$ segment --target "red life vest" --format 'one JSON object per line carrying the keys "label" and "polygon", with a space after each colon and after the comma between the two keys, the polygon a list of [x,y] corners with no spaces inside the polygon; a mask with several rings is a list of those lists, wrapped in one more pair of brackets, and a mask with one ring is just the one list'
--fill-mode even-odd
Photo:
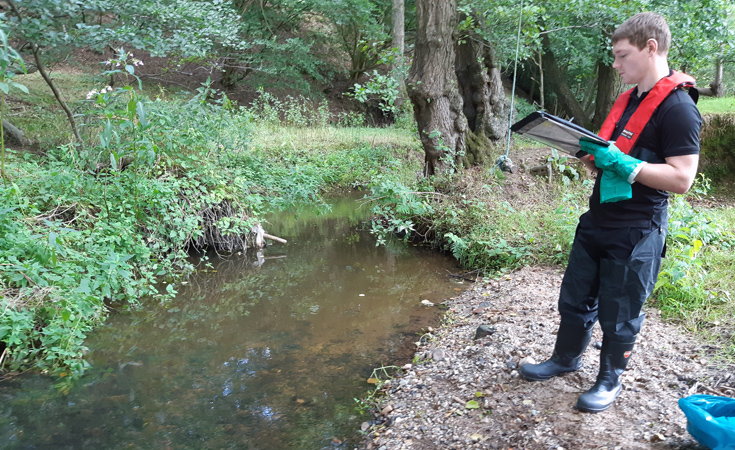
{"label": "red life vest", "polygon": [[[674,71],[672,75],[661,79],[655,85],[648,93],[631,117],[614,144],[626,155],[633,148],[641,133],[655,111],[667,96],[677,89],[684,87],[693,87],[696,79],[686,74]],[[602,126],[599,136],[606,140],[610,139],[617,124],[624,112],[634,88],[625,92],[618,97]]]}

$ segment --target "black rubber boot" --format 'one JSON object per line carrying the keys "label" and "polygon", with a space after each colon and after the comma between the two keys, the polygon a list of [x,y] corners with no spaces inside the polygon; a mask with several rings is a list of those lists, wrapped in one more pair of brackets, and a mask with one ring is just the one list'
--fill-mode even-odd
{"label": "black rubber boot", "polygon": [[609,408],[613,403],[621,391],[622,387],[619,378],[626,368],[635,342],[625,343],[610,342],[603,338],[603,345],[601,350],[600,363],[600,368],[595,385],[589,390],[582,394],[579,398],[576,406],[580,411],[589,412],[600,412]]}
{"label": "black rubber boot", "polygon": [[546,380],[563,373],[575,371],[581,368],[582,355],[590,341],[592,334],[592,328],[588,329],[581,327],[561,324],[558,333],[554,351],[550,359],[540,364],[525,364],[520,367],[519,372],[524,379],[531,381],[541,381]]}

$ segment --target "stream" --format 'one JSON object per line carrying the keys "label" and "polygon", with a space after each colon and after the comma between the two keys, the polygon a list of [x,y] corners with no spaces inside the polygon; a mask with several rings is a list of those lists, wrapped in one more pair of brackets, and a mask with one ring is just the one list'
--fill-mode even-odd
{"label": "stream", "polygon": [[176,298],[164,304],[145,303],[138,309],[115,311],[88,339],[90,370],[63,396],[54,386],[55,378],[30,373],[0,382],[0,449],[307,449],[352,448],[361,442],[360,424],[372,416],[360,413],[357,402],[371,386],[366,381],[375,367],[410,361],[418,331],[439,322],[439,308],[421,305],[422,299],[438,303],[463,291],[468,286],[445,275],[459,270],[451,257],[397,240],[379,248],[373,236],[361,226],[370,211],[352,196],[333,200],[330,213],[307,211],[274,215],[265,227],[270,233],[288,240],[288,245],[272,244],[258,257],[255,253],[224,258],[213,257],[179,289]]}

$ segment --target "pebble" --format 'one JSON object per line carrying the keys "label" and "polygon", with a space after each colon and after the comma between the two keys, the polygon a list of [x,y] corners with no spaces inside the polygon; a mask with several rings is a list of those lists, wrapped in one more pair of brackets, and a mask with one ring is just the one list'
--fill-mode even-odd
{"label": "pebble", "polygon": [[476,340],[493,334],[497,331],[495,327],[488,325],[484,325],[484,324],[479,326],[476,330],[474,338]]}
{"label": "pebble", "polygon": [[431,354],[431,358],[435,361],[439,362],[440,361],[444,361],[446,358],[446,354],[444,350],[440,349],[435,349]]}

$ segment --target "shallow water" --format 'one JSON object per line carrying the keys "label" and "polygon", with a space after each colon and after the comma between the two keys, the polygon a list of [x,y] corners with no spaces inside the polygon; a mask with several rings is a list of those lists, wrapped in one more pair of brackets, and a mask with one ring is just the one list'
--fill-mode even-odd
{"label": "shallow water", "polygon": [[416,331],[438,321],[438,309],[421,306],[421,299],[439,303],[465,287],[446,278],[446,270],[457,270],[449,257],[398,242],[376,248],[373,236],[359,228],[369,211],[348,198],[335,201],[331,212],[319,215],[312,212],[274,216],[266,230],[289,241],[267,247],[259,258],[254,253],[225,259],[210,258],[211,267],[202,270],[180,289],[176,299],[165,305],[148,304],[138,310],[116,312],[88,340],[92,370],[64,396],[56,392],[51,378],[31,374],[0,383],[0,448],[17,449],[127,448],[174,449],[296,449],[351,448],[359,442],[359,425],[370,417],[358,414],[354,398],[363,396],[369,387],[366,381],[374,368],[408,356]]}

